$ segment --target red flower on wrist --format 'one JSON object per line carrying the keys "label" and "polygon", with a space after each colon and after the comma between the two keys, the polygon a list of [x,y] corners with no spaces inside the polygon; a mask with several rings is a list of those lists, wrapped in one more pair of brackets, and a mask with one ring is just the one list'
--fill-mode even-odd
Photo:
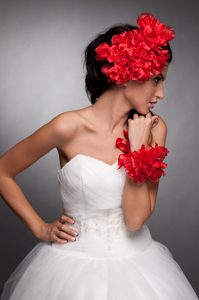
{"label": "red flower on wrist", "polygon": [[135,182],[143,182],[147,180],[154,182],[158,182],[160,177],[165,175],[164,169],[167,167],[167,164],[163,162],[164,158],[166,157],[169,152],[167,148],[163,146],[158,146],[157,142],[154,147],[149,145],[145,146],[143,143],[140,149],[131,152],[129,144],[128,135],[127,131],[124,130],[125,137],[127,138],[126,140],[122,138],[117,138],[116,142],[116,146],[125,153],[120,154],[118,158],[118,166],[119,164],[118,170],[123,166],[126,170],[127,175]]}

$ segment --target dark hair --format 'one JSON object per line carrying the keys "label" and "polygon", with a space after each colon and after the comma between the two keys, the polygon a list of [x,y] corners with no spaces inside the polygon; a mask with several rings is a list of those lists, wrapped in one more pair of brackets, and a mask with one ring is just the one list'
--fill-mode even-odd
{"label": "dark hair", "polygon": [[[116,83],[108,82],[107,76],[101,72],[101,69],[104,64],[108,65],[108,61],[96,61],[96,54],[95,49],[100,43],[105,42],[111,45],[111,39],[113,35],[122,33],[123,32],[139,28],[129,24],[117,24],[113,26],[98,34],[87,46],[84,51],[84,67],[86,67],[85,84],[85,89],[88,97],[91,103],[94,104],[99,96],[108,89]],[[168,42],[163,48],[168,49],[170,56],[168,60],[168,65],[172,60],[172,51]],[[139,114],[134,108],[130,113],[134,114],[135,112]]]}

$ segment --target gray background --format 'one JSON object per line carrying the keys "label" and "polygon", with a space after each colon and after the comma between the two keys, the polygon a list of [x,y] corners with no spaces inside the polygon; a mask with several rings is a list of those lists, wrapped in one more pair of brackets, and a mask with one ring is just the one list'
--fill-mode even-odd
{"label": "gray background", "polygon": [[[121,22],[135,24],[139,13],[147,11],[152,13],[162,21],[173,27],[176,32],[176,37],[171,43],[174,56],[174,60],[169,68],[168,77],[165,83],[165,99],[153,110],[165,119],[168,127],[167,146],[170,152],[166,160],[168,164],[166,175],[161,181],[158,193],[158,201],[155,211],[147,223],[154,238],[168,247],[199,295],[199,265],[198,261],[199,245],[198,239],[199,233],[199,211],[198,170],[199,166],[198,151],[199,106],[198,95],[198,14],[197,1],[144,1],[140,0],[134,1],[124,0],[120,1],[106,0],[96,1],[92,0],[82,1],[17,1],[0,1],[0,112],[0,155],[61,112],[80,108],[90,105],[84,89],[83,52],[86,45],[97,33],[109,26]],[[61,211],[56,174],[59,164],[57,152],[55,149],[16,177],[17,182],[23,190],[27,198],[40,215],[48,222],[53,221],[60,216]],[[0,206],[0,215],[1,237],[0,260],[1,285],[24,257],[38,241],[2,200]]]}

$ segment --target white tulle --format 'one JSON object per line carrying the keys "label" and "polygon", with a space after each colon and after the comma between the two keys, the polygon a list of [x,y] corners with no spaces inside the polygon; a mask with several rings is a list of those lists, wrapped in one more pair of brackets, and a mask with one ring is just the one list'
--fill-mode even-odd
{"label": "white tulle", "polygon": [[117,168],[116,163],[109,165],[104,162],[88,156],[79,154],[62,168],[58,170],[58,180],[63,208],[63,212],[73,216],[76,222],[71,227],[76,228],[79,234],[75,242],[69,242],[65,244],[46,242],[40,242],[28,253],[5,283],[1,300],[127,300],[199,300],[187,278],[167,247],[159,242],[152,239],[148,226],[145,223],[141,229],[133,231],[128,230],[124,222],[121,204],[122,191],[125,179],[125,171]]}

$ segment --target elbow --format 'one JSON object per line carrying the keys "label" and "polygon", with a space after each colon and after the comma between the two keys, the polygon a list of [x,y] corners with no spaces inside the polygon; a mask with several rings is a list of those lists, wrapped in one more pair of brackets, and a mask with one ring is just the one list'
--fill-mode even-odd
{"label": "elbow", "polygon": [[126,226],[129,231],[133,231],[140,230],[143,226],[145,222],[138,220],[137,221],[131,222],[126,223]]}
{"label": "elbow", "polygon": [[137,215],[129,217],[131,218],[126,218],[125,221],[126,226],[129,231],[133,231],[142,229],[142,228],[146,221],[149,217],[152,214],[149,212],[147,213],[143,216],[139,216]]}

